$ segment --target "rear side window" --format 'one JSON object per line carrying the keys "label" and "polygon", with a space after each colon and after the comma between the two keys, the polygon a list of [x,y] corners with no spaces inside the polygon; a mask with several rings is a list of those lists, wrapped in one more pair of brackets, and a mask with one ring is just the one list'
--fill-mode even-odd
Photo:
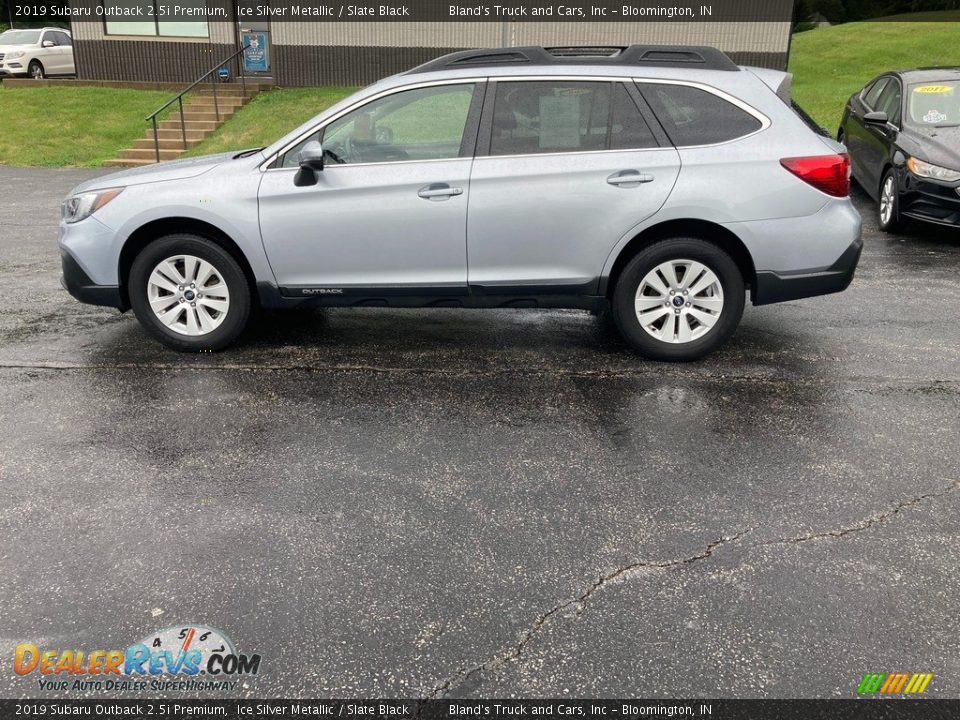
{"label": "rear side window", "polygon": [[715,94],[699,88],[681,85],[645,83],[639,83],[642,93],[654,110],[671,140],[677,147],[707,145],[727,142],[754,133],[762,128],[761,121],[749,113]]}
{"label": "rear side window", "polygon": [[511,81],[498,83],[494,106],[490,155],[514,155],[650,148],[658,144],[625,87],[620,83],[591,82]]}

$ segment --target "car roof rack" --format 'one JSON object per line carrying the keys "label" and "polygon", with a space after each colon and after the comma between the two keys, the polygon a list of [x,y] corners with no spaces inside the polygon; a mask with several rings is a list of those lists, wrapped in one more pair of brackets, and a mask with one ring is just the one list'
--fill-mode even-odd
{"label": "car roof rack", "polygon": [[610,46],[516,47],[468,50],[451,53],[437,58],[412,69],[409,74],[468,68],[529,65],[534,66],[592,65],[641,66],[689,68],[708,70],[737,71],[741,70],[724,52],[712,47],[696,46],[644,45]]}

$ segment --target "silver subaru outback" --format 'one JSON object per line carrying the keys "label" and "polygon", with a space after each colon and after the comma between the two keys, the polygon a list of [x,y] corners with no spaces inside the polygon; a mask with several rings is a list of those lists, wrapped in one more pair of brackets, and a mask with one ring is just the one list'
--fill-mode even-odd
{"label": "silver subaru outback", "polygon": [[758,305],[841,291],[850,284],[861,251],[861,221],[849,199],[848,159],[841,145],[819,134],[790,106],[788,74],[739,66],[713,48],[634,46],[608,49],[510,48],[455,52],[359,91],[265,148],[172,162],[108,175],[78,186],[64,202],[59,237],[65,287],[80,301],[134,311],[145,330],[170,348],[183,351],[221,350],[238,338],[253,307],[339,306],[608,309],[627,342],[646,358],[691,361],[715,349],[735,332],[747,294]]}

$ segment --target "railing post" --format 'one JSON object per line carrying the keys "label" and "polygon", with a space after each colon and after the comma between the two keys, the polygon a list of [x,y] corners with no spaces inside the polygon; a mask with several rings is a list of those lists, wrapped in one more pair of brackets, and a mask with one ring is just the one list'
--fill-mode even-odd
{"label": "railing post", "polygon": [[219,122],[220,118],[216,88],[216,84],[217,78],[215,77],[217,68],[215,68],[210,74],[212,84],[212,88],[215,111],[217,122]]}
{"label": "railing post", "polygon": [[156,115],[153,115],[151,119],[152,119],[153,131],[155,144],[156,162],[159,163],[160,161],[160,154],[158,134],[158,128],[157,124]]}
{"label": "railing post", "polygon": [[245,71],[244,73],[243,61],[246,51],[246,47],[242,45],[240,52],[240,56],[238,60],[238,68],[241,81],[242,89],[242,93],[244,101],[246,100]]}
{"label": "railing post", "polygon": [[183,142],[183,146],[186,151],[187,147],[187,138],[184,117],[182,94],[178,98],[180,119],[181,121],[181,126]]}

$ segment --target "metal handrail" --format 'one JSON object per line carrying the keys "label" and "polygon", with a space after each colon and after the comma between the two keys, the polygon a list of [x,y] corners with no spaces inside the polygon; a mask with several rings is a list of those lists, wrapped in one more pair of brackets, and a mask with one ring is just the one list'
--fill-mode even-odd
{"label": "metal handrail", "polygon": [[[188,86],[176,96],[168,101],[150,115],[144,119],[152,124],[156,156],[156,161],[160,162],[160,155],[157,116],[175,102],[178,102],[184,151],[187,149],[187,141],[183,107],[183,96],[209,77],[211,81],[212,93],[217,121],[220,120],[219,106],[216,89],[217,85],[214,73],[247,50],[249,46],[243,46],[213,67]],[[245,75],[240,71],[240,76],[243,94],[245,98],[246,92]]]}

